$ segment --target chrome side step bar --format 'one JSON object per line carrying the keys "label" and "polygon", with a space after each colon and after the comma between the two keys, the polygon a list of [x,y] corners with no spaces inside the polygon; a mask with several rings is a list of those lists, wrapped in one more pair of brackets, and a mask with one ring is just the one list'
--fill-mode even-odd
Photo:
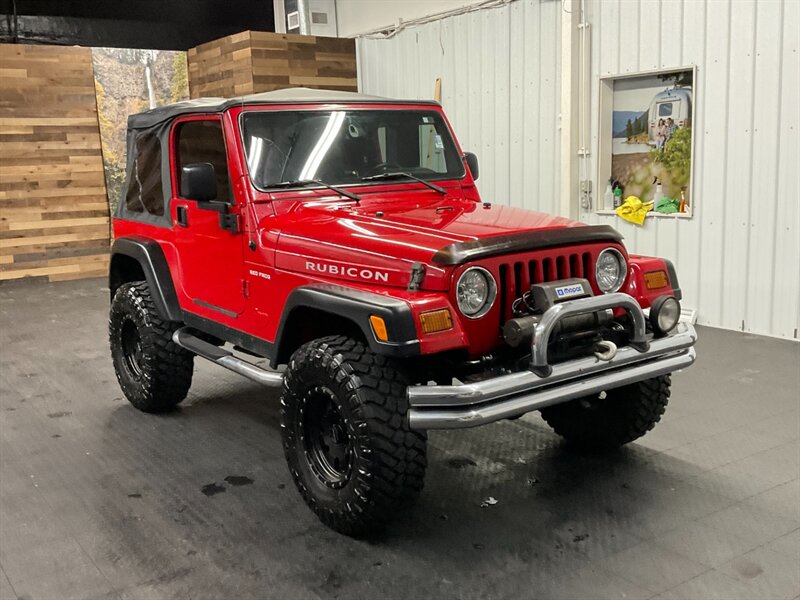
{"label": "chrome side step bar", "polygon": [[172,337],[173,342],[197,355],[249,379],[270,387],[280,387],[283,382],[283,374],[278,372],[265,370],[235,356],[231,352],[207,342],[193,335],[186,326],[175,331]]}

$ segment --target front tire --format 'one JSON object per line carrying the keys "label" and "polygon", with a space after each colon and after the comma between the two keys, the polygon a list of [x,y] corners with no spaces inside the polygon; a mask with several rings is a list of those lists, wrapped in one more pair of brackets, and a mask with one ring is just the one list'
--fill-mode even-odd
{"label": "front tire", "polygon": [[671,380],[670,375],[665,375],[607,391],[605,397],[593,396],[578,399],[562,404],[542,409],[541,414],[544,420],[571,445],[588,450],[606,450],[632,442],[650,431],[660,419],[664,412],[669,399]]}
{"label": "front tire", "polygon": [[191,385],[193,366],[193,354],[173,343],[171,337],[178,325],[162,319],[155,308],[147,283],[141,281],[123,284],[116,290],[112,302],[109,323],[109,335],[112,358],[117,378],[124,394],[133,406],[144,412],[161,412],[172,408],[185,399]]}
{"label": "front tire", "polygon": [[305,344],[292,355],[285,377],[280,416],[284,450],[292,477],[305,502],[324,524],[343,534],[357,536],[379,529],[402,507],[414,501],[422,490],[426,465],[426,437],[424,433],[411,430],[408,425],[406,392],[408,378],[395,362],[372,352],[361,342],[342,336],[329,336]]}

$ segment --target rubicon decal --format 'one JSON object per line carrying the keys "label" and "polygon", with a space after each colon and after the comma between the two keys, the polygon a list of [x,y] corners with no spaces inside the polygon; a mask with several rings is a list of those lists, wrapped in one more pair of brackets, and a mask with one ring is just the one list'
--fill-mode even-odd
{"label": "rubicon decal", "polygon": [[345,265],[306,261],[305,266],[306,270],[316,273],[337,276],[342,276],[354,279],[358,279],[381,282],[388,282],[389,275],[387,272],[374,270],[372,269]]}

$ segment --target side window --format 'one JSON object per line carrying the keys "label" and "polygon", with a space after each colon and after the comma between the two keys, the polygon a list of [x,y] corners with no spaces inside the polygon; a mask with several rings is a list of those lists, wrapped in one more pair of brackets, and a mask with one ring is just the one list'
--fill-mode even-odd
{"label": "side window", "polygon": [[380,162],[387,162],[387,153],[386,146],[387,148],[386,137],[386,127],[381,125],[378,129],[378,141],[380,156]]}
{"label": "side window", "polygon": [[179,196],[184,197],[180,188],[180,174],[183,166],[194,163],[211,163],[214,167],[217,180],[218,201],[233,202],[224,140],[221,122],[215,118],[214,120],[198,120],[179,123],[176,133],[176,148],[177,178]]}
{"label": "side window", "polygon": [[437,173],[445,173],[449,170],[446,162],[443,141],[434,124],[423,120],[419,125],[416,130],[390,123],[377,127],[377,139],[381,162],[387,162],[414,169],[423,169]]}
{"label": "side window", "polygon": [[135,144],[136,157],[135,157],[131,176],[129,182],[125,201],[127,210],[132,212],[147,213],[158,216],[164,216],[164,202],[161,172],[161,148],[158,136],[153,133],[142,133],[137,136]]}
{"label": "side window", "polygon": [[433,124],[420,124],[419,129],[420,157],[420,166],[431,170],[438,173],[442,173],[447,172],[447,166],[444,160],[444,146],[441,138]]}

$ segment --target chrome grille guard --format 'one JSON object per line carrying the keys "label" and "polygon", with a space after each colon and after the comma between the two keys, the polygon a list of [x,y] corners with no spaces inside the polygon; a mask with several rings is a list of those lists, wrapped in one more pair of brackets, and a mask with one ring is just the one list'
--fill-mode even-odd
{"label": "chrome grille guard", "polygon": [[[644,313],[637,301],[629,294],[615,293],[559,303],[546,311],[533,332],[531,369],[473,383],[458,385],[413,386],[408,388],[409,422],[413,429],[445,429],[474,427],[502,419],[519,416],[528,412],[672,372],[690,366],[695,360],[696,331],[691,324],[680,323],[668,336],[647,340]],[[557,324],[565,317],[622,307],[630,316],[633,326],[633,335],[629,345],[618,349],[614,357],[609,360],[601,360],[593,356],[576,359],[550,366],[547,360],[547,348],[550,336]]]}

